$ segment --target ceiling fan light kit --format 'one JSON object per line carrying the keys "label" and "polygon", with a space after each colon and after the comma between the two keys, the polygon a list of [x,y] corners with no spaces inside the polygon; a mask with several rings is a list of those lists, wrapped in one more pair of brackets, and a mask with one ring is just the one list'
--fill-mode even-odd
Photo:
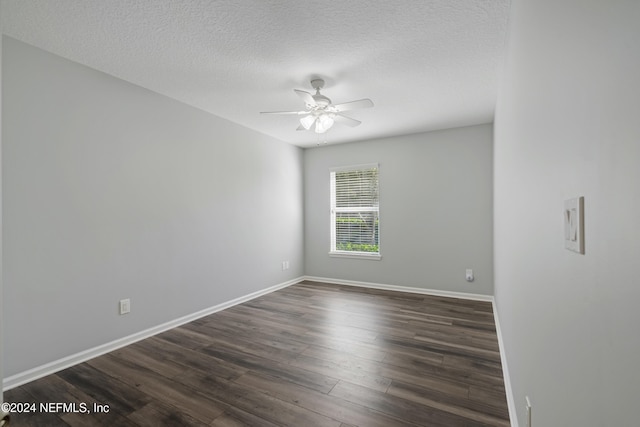
{"label": "ceiling fan light kit", "polygon": [[333,114],[331,113],[327,113],[319,116],[316,122],[315,132],[318,133],[323,133],[330,129],[333,125],[334,123]]}
{"label": "ceiling fan light kit", "polygon": [[363,99],[340,104],[332,104],[331,99],[321,94],[320,91],[324,86],[324,80],[320,79],[314,79],[309,83],[317,91],[314,95],[302,90],[294,89],[294,91],[305,103],[306,110],[298,111],[264,112],[260,114],[280,114],[304,116],[299,119],[300,125],[296,130],[311,130],[319,134],[325,133],[337,122],[352,127],[358,126],[361,122],[346,116],[342,114],[342,112],[360,108],[369,108],[374,106],[373,102],[369,99]]}
{"label": "ceiling fan light kit", "polygon": [[302,126],[305,130],[310,130],[312,125],[314,124],[316,118],[315,117],[311,115],[307,115],[307,116],[300,118],[300,122]]}

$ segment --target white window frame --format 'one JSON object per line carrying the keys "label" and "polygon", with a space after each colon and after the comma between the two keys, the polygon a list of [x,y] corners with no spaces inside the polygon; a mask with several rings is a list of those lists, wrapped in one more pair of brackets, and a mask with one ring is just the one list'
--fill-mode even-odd
{"label": "white window frame", "polygon": [[[378,207],[372,207],[342,208],[336,208],[335,177],[335,172],[355,171],[374,168],[378,170],[378,186],[380,178],[380,167],[376,162],[371,164],[365,164],[336,167],[330,168],[330,245],[329,256],[333,257],[362,259],[375,260],[380,260],[382,257],[380,249],[380,230],[379,226],[380,216],[380,208],[379,210],[380,201],[379,188],[378,191]],[[347,251],[336,250],[336,212],[378,212],[378,252],[369,252]]]}

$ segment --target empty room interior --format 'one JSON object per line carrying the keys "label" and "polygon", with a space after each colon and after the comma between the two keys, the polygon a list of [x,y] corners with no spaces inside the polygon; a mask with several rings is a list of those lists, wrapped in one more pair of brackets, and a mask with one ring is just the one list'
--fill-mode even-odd
{"label": "empty room interior", "polygon": [[640,259],[640,5],[637,0],[597,0],[259,1],[0,0],[1,49],[1,213],[0,354],[2,425],[30,426],[145,425],[273,426],[395,426],[630,427],[640,425],[636,409],[640,388],[640,276],[632,268]]}

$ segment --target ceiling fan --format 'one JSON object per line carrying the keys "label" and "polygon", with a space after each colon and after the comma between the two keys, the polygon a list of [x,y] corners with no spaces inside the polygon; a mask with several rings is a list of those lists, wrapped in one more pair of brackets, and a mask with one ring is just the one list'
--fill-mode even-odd
{"label": "ceiling fan", "polygon": [[366,108],[373,107],[373,102],[369,99],[363,99],[340,104],[333,104],[329,98],[319,93],[325,83],[323,79],[313,79],[310,83],[317,92],[313,95],[308,92],[302,90],[294,89],[294,91],[305,103],[306,109],[301,111],[289,111],[261,112],[261,114],[276,114],[295,115],[302,116],[300,119],[300,125],[296,130],[312,130],[319,134],[324,133],[332,127],[335,122],[352,127],[358,126],[361,122],[346,116],[341,113],[360,108]]}

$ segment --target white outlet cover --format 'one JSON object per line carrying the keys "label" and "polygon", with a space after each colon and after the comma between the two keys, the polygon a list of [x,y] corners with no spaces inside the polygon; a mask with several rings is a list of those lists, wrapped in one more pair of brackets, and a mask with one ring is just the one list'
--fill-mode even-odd
{"label": "white outlet cover", "polygon": [[473,271],[472,269],[466,269],[466,272],[465,277],[467,281],[471,282],[474,280]]}

